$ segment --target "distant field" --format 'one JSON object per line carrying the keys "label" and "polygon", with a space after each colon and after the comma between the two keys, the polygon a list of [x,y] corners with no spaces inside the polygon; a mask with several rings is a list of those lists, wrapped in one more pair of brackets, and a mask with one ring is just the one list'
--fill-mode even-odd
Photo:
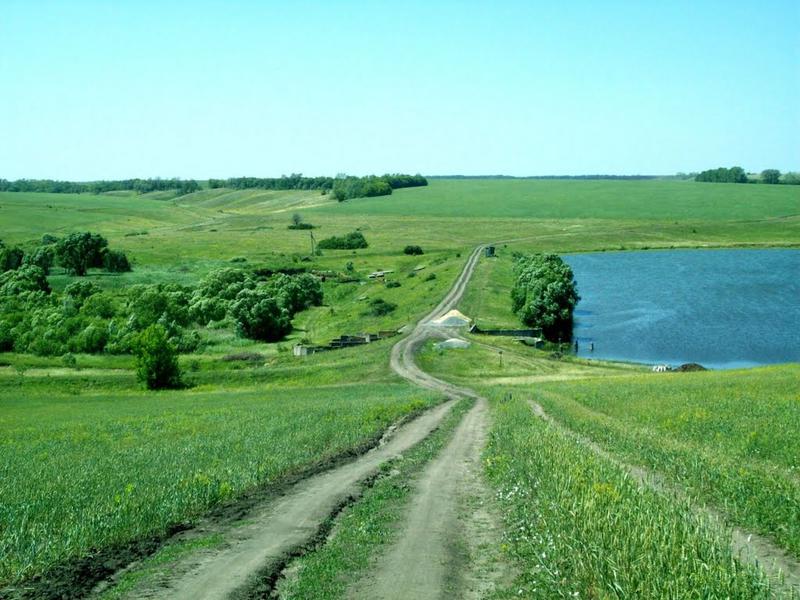
{"label": "distant field", "polygon": [[729,220],[800,217],[800,186],[783,186],[716,184],[666,180],[626,181],[519,180],[444,180],[431,180],[429,186],[396,191],[391,197],[356,199],[341,207],[326,207],[326,211],[336,211],[351,214],[402,215],[472,218],[573,219]]}

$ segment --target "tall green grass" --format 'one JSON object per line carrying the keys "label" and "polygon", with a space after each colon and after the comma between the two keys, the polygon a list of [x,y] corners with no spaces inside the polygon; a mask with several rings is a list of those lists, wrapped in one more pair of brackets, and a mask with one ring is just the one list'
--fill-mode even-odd
{"label": "tall green grass", "polygon": [[722,510],[732,524],[767,535],[796,557],[800,557],[800,409],[799,395],[800,366],[786,365],[738,372],[654,375],[617,379],[612,383],[600,380],[541,385],[529,391],[552,416],[630,462],[647,466],[702,500]]}
{"label": "tall green grass", "polygon": [[499,597],[552,598],[705,598],[772,598],[766,577],[756,569],[741,565],[733,555],[723,533],[694,514],[688,506],[639,486],[617,466],[534,415],[524,399],[493,403],[494,425],[485,455],[486,470],[505,515],[506,532],[504,550],[520,571],[516,579]]}
{"label": "tall green grass", "polygon": [[400,417],[433,404],[435,397],[403,383],[366,382],[360,384],[310,387],[153,393],[100,391],[73,396],[21,387],[18,393],[3,394],[0,404],[0,584],[19,581],[44,571],[53,565],[98,549],[165,532],[170,525],[190,520],[216,504],[233,498],[252,487],[277,484],[345,453],[362,448]]}

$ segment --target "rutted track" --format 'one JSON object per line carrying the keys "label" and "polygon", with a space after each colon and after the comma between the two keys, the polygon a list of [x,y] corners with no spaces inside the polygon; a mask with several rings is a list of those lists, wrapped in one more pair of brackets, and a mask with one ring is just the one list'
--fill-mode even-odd
{"label": "rutted track", "polygon": [[416,490],[397,542],[379,560],[374,570],[351,590],[350,597],[388,600],[480,597],[500,575],[495,568],[482,573],[476,566],[479,551],[470,546],[476,542],[465,531],[481,529],[480,536],[490,537],[498,531],[494,515],[488,510],[469,510],[467,515],[460,514],[461,507],[469,504],[469,500],[488,498],[490,494],[482,482],[480,456],[489,429],[487,401],[470,389],[455,386],[421,371],[414,362],[414,353],[427,338],[440,334],[427,325],[427,321],[457,306],[473,273],[483,247],[478,245],[470,255],[461,274],[450,291],[436,308],[420,322],[412,333],[393,348],[390,365],[401,376],[418,385],[442,392],[453,398],[473,397],[476,402],[457,428],[452,439],[439,456],[426,467],[415,486]]}
{"label": "rutted track", "polygon": [[[365,483],[381,464],[403,452],[430,434],[440,423],[452,406],[452,400],[437,407],[398,428],[384,443],[351,462],[297,483],[276,500],[254,509],[235,527],[227,527],[223,534],[225,546],[194,554],[174,565],[168,575],[135,592],[137,597],[166,598],[171,600],[220,599],[251,596],[248,590],[257,589],[259,580],[274,579],[287,557],[296,554],[316,539],[328,520],[350,499],[359,495]],[[455,306],[461,299],[483,248],[478,246],[470,255],[460,275],[443,300],[417,324],[412,333],[393,346],[390,365],[399,375],[420,386],[441,392],[452,399],[463,397],[477,398],[474,392],[454,386],[422,372],[413,362],[413,355],[426,338],[435,334],[426,324],[430,319]],[[474,423],[470,431],[485,432],[485,400],[479,399],[483,404],[472,409],[463,422]],[[462,445],[473,447],[474,434],[465,440],[457,433]]]}

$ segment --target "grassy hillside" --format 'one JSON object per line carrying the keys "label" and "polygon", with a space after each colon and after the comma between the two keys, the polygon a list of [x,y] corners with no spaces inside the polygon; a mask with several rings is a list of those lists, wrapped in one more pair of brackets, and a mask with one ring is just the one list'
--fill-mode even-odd
{"label": "grassy hillside", "polygon": [[[282,343],[266,344],[238,338],[230,325],[203,330],[205,344],[199,353],[180,357],[190,389],[154,394],[138,390],[129,356],[77,355],[77,363],[26,355],[0,354],[0,468],[7,476],[0,480],[0,521],[12,524],[0,531],[0,583],[16,580],[88,550],[160,532],[254,486],[278,481],[364,443],[392,420],[437,399],[398,382],[387,370],[389,342],[298,359],[285,352],[299,339],[323,343],[340,334],[402,327],[435,306],[460,271],[471,245],[502,239],[497,260],[481,261],[460,308],[486,325],[516,324],[508,302],[512,250],[570,251],[673,246],[800,245],[800,189],[790,187],[721,185],[663,181],[623,182],[435,180],[426,188],[399,190],[390,196],[339,203],[316,192],[205,190],[185,196],[0,194],[0,239],[32,248],[43,235],[90,229],[107,237],[112,248],[123,250],[133,259],[134,272],[116,276],[93,272],[86,278],[109,290],[123,289],[135,283],[169,282],[193,285],[209,271],[224,266],[269,267],[290,266],[352,274],[352,281],[325,280],[325,304],[296,314],[293,332]],[[539,394],[541,402],[573,426],[622,452],[645,430],[657,443],[674,437],[674,465],[689,460],[707,432],[695,427],[694,411],[707,410],[712,417],[715,446],[702,446],[701,456],[719,457],[721,477],[752,491],[764,473],[796,470],[790,455],[769,463],[760,454],[747,458],[747,476],[727,468],[741,459],[740,437],[764,431],[789,405],[791,369],[764,372],[753,380],[726,374],[652,380],[637,367],[572,360],[557,361],[507,340],[493,340],[490,348],[476,339],[471,350],[440,355],[428,347],[419,359],[422,367],[500,397],[507,391],[527,397]],[[310,232],[287,229],[294,211],[313,224],[316,240],[360,229],[370,244],[365,250],[332,250],[310,257]],[[755,507],[746,503],[732,511],[733,517],[772,535],[789,514],[765,502]],[[664,420],[688,424],[680,437],[647,421],[653,405]],[[382,316],[366,315],[369,301],[378,297],[398,305],[395,312]],[[719,498],[695,472],[687,476],[703,497]],[[49,283],[58,290],[74,279],[55,269]],[[774,408],[749,419],[748,399]],[[393,269],[387,280],[400,286],[366,278],[372,270]],[[663,468],[657,451],[630,457]],[[401,251],[406,244],[421,244],[426,254],[408,257]],[[787,525],[784,543],[793,550],[797,532]],[[253,360],[229,360],[234,353],[259,353]],[[715,400],[714,411],[697,404],[706,395]],[[758,434],[750,442],[757,450],[764,441]],[[784,431],[789,437],[798,433],[791,422]],[[719,563],[716,545],[705,545]],[[657,506],[652,500],[630,506]]]}

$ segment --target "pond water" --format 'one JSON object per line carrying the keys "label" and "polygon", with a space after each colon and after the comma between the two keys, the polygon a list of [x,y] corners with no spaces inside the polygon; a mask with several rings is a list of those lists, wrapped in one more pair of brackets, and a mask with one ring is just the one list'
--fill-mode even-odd
{"label": "pond water", "polygon": [[563,256],[574,271],[581,299],[576,308],[574,333],[581,357],[676,365],[692,361],[716,369],[747,367],[773,363],[800,362],[800,250],[786,249],[762,250],[680,250],[602,253]]}

